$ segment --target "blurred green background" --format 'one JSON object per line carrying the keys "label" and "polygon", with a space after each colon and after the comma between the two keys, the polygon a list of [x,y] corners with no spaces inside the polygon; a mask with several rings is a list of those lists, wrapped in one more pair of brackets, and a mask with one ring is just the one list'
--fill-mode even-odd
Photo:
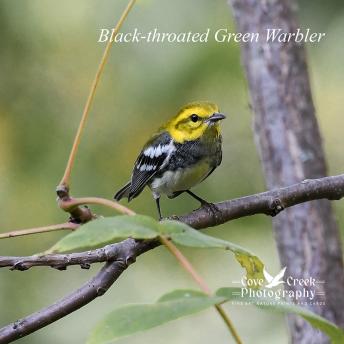
{"label": "blurred green background", "polygon": [[[67,216],[56,207],[55,187],[61,178],[89,88],[105,45],[97,42],[100,28],[112,26],[125,5],[126,1],[58,0],[0,0],[0,27],[1,37],[0,70],[0,232],[64,222]],[[137,153],[149,135],[185,103],[194,100],[210,100],[217,103],[228,118],[223,124],[224,154],[222,166],[205,182],[194,190],[212,202],[264,191],[264,182],[251,128],[252,116],[249,111],[247,86],[240,61],[240,53],[238,44],[218,44],[212,41],[205,44],[116,44],[97,92],[72,175],[72,194],[76,196],[98,196],[109,198],[128,180]],[[326,33],[326,38],[317,45],[307,46],[313,92],[331,174],[342,174],[344,161],[343,149],[344,23],[344,3],[340,1],[304,1],[300,3],[300,27]],[[107,313],[115,307],[126,303],[153,302],[162,294],[176,288],[196,287],[164,248],[158,248],[139,258],[109,291],[106,295],[67,317],[19,341],[23,343],[84,343],[91,328]],[[93,265],[89,272],[74,266],[63,272],[38,267],[25,272],[0,270],[0,326],[4,325],[48,305],[78,287],[97,272],[101,265]],[[157,27],[161,32],[201,31],[226,27],[235,31],[232,15],[226,1],[139,0],[122,31],[129,31],[136,27],[146,32]],[[151,343],[162,344],[183,343],[226,343],[230,340],[226,328],[212,309],[120,341],[121,344]],[[250,249],[263,259],[269,272],[278,273],[279,266],[270,220],[262,215],[234,221],[206,232],[227,239]],[[284,318],[248,307],[226,306],[245,343],[288,343],[288,338]],[[231,255],[219,251],[183,250],[213,289],[232,285],[231,281],[240,279],[243,272]],[[66,233],[51,233],[0,241],[0,255],[27,255],[47,249]],[[175,200],[161,200],[164,214],[181,214],[193,209],[199,205],[185,195]],[[130,204],[136,212],[156,216],[156,208],[148,190]],[[340,226],[344,222],[342,201],[335,204]],[[92,207],[97,214],[113,215],[108,209]]]}

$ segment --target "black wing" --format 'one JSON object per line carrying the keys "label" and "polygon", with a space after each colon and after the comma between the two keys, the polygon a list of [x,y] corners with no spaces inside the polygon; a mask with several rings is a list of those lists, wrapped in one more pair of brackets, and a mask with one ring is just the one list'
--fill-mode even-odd
{"label": "black wing", "polygon": [[175,149],[172,140],[170,136],[167,132],[163,132],[156,136],[146,144],[143,150],[142,150],[135,163],[132,175],[130,188],[128,196],[129,201],[139,195],[143,189],[152,178],[167,162],[173,150]]}

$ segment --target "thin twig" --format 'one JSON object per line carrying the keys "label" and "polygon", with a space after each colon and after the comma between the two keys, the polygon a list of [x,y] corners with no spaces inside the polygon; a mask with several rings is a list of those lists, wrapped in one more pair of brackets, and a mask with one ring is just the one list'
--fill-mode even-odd
{"label": "thin twig", "polygon": [[54,231],[67,230],[74,230],[80,226],[77,223],[67,222],[65,223],[59,224],[41,227],[32,228],[28,229],[16,230],[0,234],[0,239],[9,238],[27,235],[42,233]]}
{"label": "thin twig", "polygon": [[121,213],[129,215],[133,215],[136,213],[135,212],[128,208],[114,201],[102,198],[96,197],[84,197],[82,198],[70,198],[67,200],[58,200],[60,208],[68,212],[72,210],[74,208],[81,205],[86,205],[91,204],[98,205],[102,205],[115,210]]}
{"label": "thin twig", "polygon": [[[75,158],[79,145],[81,138],[82,133],[86,123],[91,105],[95,95],[96,89],[98,85],[100,78],[105,66],[109,56],[110,50],[114,42],[113,40],[109,39],[105,49],[98,68],[94,79],[92,83],[88,97],[85,105],[80,123],[75,137],[66,168],[63,176],[60,182],[60,185],[69,188],[70,181],[70,177]],[[119,31],[121,27],[128,15],[134,4],[136,0],[131,0],[128,4],[115,27],[114,27],[112,36],[115,36]]]}
{"label": "thin twig", "polygon": [[[171,253],[178,261],[182,267],[186,270],[198,285],[202,291],[209,296],[213,295],[210,289],[204,280],[197,272],[189,261],[177,247],[169,240],[165,236],[160,236],[159,239],[167,248]],[[234,339],[237,344],[243,344],[234,326],[229,317],[221,305],[214,305],[215,308],[227,326]]]}
{"label": "thin twig", "polygon": [[204,280],[195,270],[192,265],[177,247],[169,240],[163,236],[158,237],[163,245],[164,244],[167,248],[175,257],[183,268],[187,271],[194,280],[199,286],[202,291],[208,295],[211,295],[211,291]]}
{"label": "thin twig", "polygon": [[[68,212],[74,208],[80,205],[85,205],[89,204],[102,205],[115,210],[123,214],[132,215],[136,213],[128,208],[114,201],[102,198],[94,197],[85,197],[83,198],[70,198],[66,201],[62,200],[59,200],[60,206],[63,209]],[[12,231],[0,234],[0,239],[10,238],[15,237],[27,235],[36,234],[47,232],[63,230],[73,230],[77,229],[80,225],[76,223],[70,222],[65,222],[67,223],[53,225],[34,228],[19,230]]]}

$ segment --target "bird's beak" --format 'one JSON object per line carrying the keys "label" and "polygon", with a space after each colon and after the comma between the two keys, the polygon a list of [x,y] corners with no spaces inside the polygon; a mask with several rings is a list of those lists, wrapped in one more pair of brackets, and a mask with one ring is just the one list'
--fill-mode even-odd
{"label": "bird's beak", "polygon": [[226,116],[224,114],[220,113],[215,113],[209,117],[207,121],[209,123],[213,123],[217,122],[226,118]]}

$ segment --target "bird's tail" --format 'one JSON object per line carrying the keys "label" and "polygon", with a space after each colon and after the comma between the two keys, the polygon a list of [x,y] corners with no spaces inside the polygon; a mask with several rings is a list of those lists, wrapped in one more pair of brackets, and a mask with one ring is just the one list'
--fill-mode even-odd
{"label": "bird's tail", "polygon": [[128,199],[129,195],[131,186],[131,182],[129,182],[125,185],[115,194],[114,199],[117,201],[121,200],[123,197],[127,197]]}

